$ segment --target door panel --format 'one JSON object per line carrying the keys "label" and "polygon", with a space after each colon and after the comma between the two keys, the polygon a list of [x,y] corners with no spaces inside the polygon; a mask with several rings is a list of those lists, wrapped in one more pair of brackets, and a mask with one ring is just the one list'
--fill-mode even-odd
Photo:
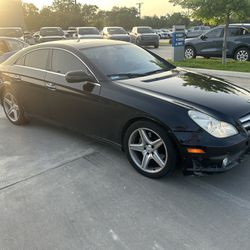
{"label": "door panel", "polygon": [[218,29],[214,29],[208,32],[199,38],[200,40],[198,44],[196,46],[198,54],[198,55],[217,56],[222,55],[223,40],[222,33],[223,29],[221,28],[216,28]]}
{"label": "door panel", "polygon": [[45,85],[44,79],[45,81],[46,72],[42,70],[23,67],[21,66],[15,66],[19,68],[18,70],[19,74],[15,76],[16,78],[15,89],[17,93],[18,98],[20,101],[25,111],[26,112],[32,115],[41,116],[47,116],[47,110],[45,100],[45,88],[44,83]]}
{"label": "door panel", "polygon": [[100,84],[96,83],[90,83],[86,82],[78,83],[70,83],[66,82],[64,75],[51,72],[46,75],[47,92],[46,97],[46,101],[49,105],[49,109],[50,119],[69,128],[70,128],[92,135],[97,135],[98,133],[97,125],[99,124],[98,115],[100,104],[99,100],[100,88],[101,90]]}

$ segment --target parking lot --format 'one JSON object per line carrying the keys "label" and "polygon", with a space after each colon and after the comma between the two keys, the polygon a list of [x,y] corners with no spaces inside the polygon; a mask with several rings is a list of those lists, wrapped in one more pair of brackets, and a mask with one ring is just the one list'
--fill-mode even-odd
{"label": "parking lot", "polygon": [[[28,126],[18,127],[10,124],[0,106],[0,150],[1,154],[0,163],[0,249],[47,249],[150,249],[154,250],[171,249],[249,249],[250,239],[250,171],[249,167],[250,157],[246,157],[245,161],[236,168],[227,173],[205,177],[183,176],[181,170],[177,169],[172,177],[165,178],[158,180],[149,179],[139,174],[131,167],[123,153],[113,146],[89,138],[70,131],[34,120]],[[246,88],[249,80],[227,78]],[[152,51],[158,53],[165,53],[171,46],[164,46]]]}

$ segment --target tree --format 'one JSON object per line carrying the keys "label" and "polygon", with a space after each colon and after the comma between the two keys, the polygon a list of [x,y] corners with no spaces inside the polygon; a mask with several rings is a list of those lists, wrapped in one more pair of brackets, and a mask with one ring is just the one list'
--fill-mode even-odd
{"label": "tree", "polygon": [[192,15],[195,17],[200,18],[207,21],[221,23],[225,25],[224,31],[224,35],[222,53],[222,63],[226,65],[227,51],[227,44],[228,30],[230,21],[233,16],[237,16],[242,18],[249,17],[250,13],[250,0],[205,0],[207,1],[201,0],[170,0],[170,2],[176,4],[193,11]]}
{"label": "tree", "polygon": [[98,6],[94,5],[92,5],[84,4],[81,8],[81,23],[85,26],[94,26],[95,24],[96,18],[98,11]]}
{"label": "tree", "polygon": [[30,3],[23,3],[22,6],[24,15],[24,19],[27,27],[29,30],[33,30],[39,27],[39,11],[37,7],[34,4]]}

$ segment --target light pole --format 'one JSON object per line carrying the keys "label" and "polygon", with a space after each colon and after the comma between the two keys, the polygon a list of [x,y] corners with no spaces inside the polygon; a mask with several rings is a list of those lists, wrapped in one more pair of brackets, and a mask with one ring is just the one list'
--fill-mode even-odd
{"label": "light pole", "polygon": [[141,10],[143,3],[144,2],[140,2],[135,4],[138,5],[138,11],[140,19],[141,19]]}

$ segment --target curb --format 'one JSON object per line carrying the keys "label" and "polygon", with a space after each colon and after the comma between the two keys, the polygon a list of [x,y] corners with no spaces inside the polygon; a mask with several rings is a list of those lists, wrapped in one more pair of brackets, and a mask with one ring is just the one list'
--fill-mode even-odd
{"label": "curb", "polygon": [[230,71],[214,70],[206,69],[194,68],[184,67],[180,67],[187,70],[194,71],[211,75],[223,76],[230,77],[234,77],[246,79],[249,79],[249,84],[250,82],[250,73],[240,72]]}

